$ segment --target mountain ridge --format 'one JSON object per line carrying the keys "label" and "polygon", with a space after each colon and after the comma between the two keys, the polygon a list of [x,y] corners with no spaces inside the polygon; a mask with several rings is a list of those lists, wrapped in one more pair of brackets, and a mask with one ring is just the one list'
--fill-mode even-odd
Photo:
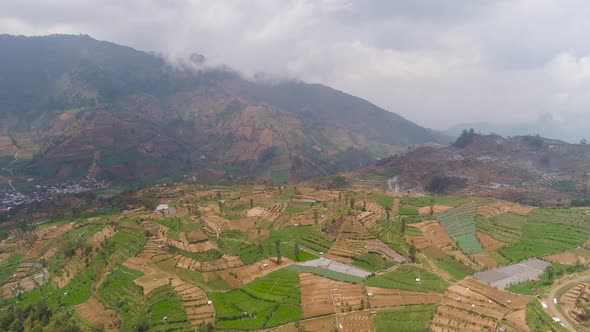
{"label": "mountain ridge", "polygon": [[125,46],[95,40],[87,35],[55,35],[39,37],[0,35],[0,45],[9,51],[0,57],[0,107],[0,168],[7,166],[17,151],[20,156],[16,169],[22,180],[28,178],[63,180],[87,176],[117,181],[176,176],[182,173],[206,180],[211,171],[223,178],[273,178],[275,182],[294,181],[353,169],[370,164],[377,158],[414,144],[449,141],[447,137],[433,130],[427,129],[361,99],[322,85],[299,82],[283,82],[271,85],[245,80],[236,72],[224,67],[191,71],[172,66],[160,57]]}

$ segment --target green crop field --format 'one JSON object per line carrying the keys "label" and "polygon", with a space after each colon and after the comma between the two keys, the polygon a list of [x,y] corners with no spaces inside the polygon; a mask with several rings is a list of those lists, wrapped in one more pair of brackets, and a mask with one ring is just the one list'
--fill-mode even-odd
{"label": "green crop field", "polygon": [[[511,286],[506,289],[509,291],[515,293],[527,295],[531,295],[538,294],[541,289],[551,286],[553,280],[550,280],[549,275],[546,270],[540,277],[534,280],[525,281]],[[588,268],[584,266],[571,266],[555,263],[550,266],[552,266],[554,272],[554,277],[558,277],[567,274],[571,274],[577,272],[583,271]]]}
{"label": "green crop field", "polygon": [[[314,251],[318,252],[322,251],[327,252],[335,240],[330,236],[323,236],[315,230],[315,226],[298,226],[285,228],[278,230],[271,230],[270,237],[260,243],[260,245],[230,238],[226,238],[215,239],[221,251],[240,256],[241,260],[246,264],[251,264],[265,258],[276,256],[276,246],[275,241],[280,240],[281,255],[285,257],[294,257],[294,249],[295,243],[299,244],[301,250],[308,248]],[[301,260],[308,260],[317,258],[316,256],[309,254],[300,255]]]}
{"label": "green crop field", "polygon": [[418,215],[419,213],[416,207],[415,206],[407,205],[401,205],[399,209],[399,214],[402,215]]}
{"label": "green crop field", "polygon": [[475,235],[475,209],[473,204],[465,204],[442,213],[437,217],[443,227],[457,242],[462,251],[468,254],[481,253],[482,249]]}
{"label": "green crop field", "polygon": [[443,252],[439,248],[435,247],[429,247],[422,250],[422,253],[427,256],[440,268],[451,275],[455,280],[460,280],[476,272],[475,270],[463,264],[449,255]]}
{"label": "green crop field", "polygon": [[505,257],[512,261],[519,261],[533,257],[539,257],[568,250],[573,249],[579,246],[590,238],[590,217],[586,216],[584,210],[552,209],[537,209],[530,214],[527,218],[527,222],[524,226],[521,239],[517,242],[508,247],[501,249],[500,253]]}
{"label": "green crop field", "polygon": [[348,274],[342,273],[319,267],[309,266],[295,265],[291,265],[286,269],[299,272],[305,272],[321,276],[338,281],[342,281],[352,283],[362,283],[365,279],[361,277],[353,276]]}
{"label": "green crop field", "polygon": [[224,293],[212,292],[207,294],[216,308],[216,326],[220,328],[255,329],[273,327],[301,319],[301,310],[300,306],[301,298],[298,286],[298,272],[287,269],[281,269],[258,279],[238,289]]}
{"label": "green crop field", "polygon": [[[418,267],[410,265],[401,265],[400,267],[390,272],[383,274],[370,277],[366,280],[366,285],[371,286],[384,288],[405,290],[409,291],[430,292],[436,292],[443,293],[450,284],[438,276],[430,272]],[[421,279],[420,283],[415,282],[417,277]]]}
{"label": "green crop field", "polygon": [[148,307],[146,307],[147,300],[144,296],[142,289],[132,281],[144,275],[141,272],[127,268],[123,266],[120,266],[112,271],[98,289],[98,295],[101,301],[108,307],[116,311],[122,319],[121,331],[133,331],[138,326],[145,321],[148,316]]}
{"label": "green crop field", "polygon": [[526,310],[526,322],[532,331],[547,331],[564,332],[569,331],[552,320],[551,316],[548,315],[542,307],[540,303],[535,299],[527,305]]}
{"label": "green crop field", "polygon": [[378,271],[385,270],[395,265],[397,263],[390,261],[386,260],[379,254],[371,253],[367,253],[360,256],[354,257],[352,264],[366,270],[371,271]]}
{"label": "green crop field", "polygon": [[401,332],[417,332],[428,331],[429,329],[430,322],[434,316],[437,306],[435,305],[411,305],[400,307],[395,309],[383,310],[378,311],[376,315],[373,319],[374,328],[376,332],[388,332],[392,331]]}
{"label": "green crop field", "polygon": [[477,216],[476,221],[476,228],[480,231],[486,233],[499,240],[506,243],[511,244],[518,242],[522,236],[523,230],[527,222],[527,217],[514,214],[507,212],[509,213],[503,213],[492,218],[488,219],[481,216]]}
{"label": "green crop field", "polygon": [[177,331],[175,330],[186,331],[193,330],[193,327],[189,323],[188,318],[180,300],[170,285],[166,285],[157,289],[150,293],[149,297],[150,311],[150,331]]}
{"label": "green crop field", "polygon": [[5,284],[14,273],[22,260],[22,256],[17,254],[13,254],[13,255],[6,259],[0,262],[0,285]]}
{"label": "green crop field", "polygon": [[446,196],[424,196],[422,197],[406,197],[401,199],[401,204],[406,204],[421,207],[433,205],[437,205],[456,206],[469,202],[473,199],[469,198],[458,198]]}

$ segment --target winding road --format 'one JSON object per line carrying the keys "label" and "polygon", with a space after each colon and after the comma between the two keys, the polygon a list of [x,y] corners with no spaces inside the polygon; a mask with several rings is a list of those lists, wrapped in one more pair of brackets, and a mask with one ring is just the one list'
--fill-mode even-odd
{"label": "winding road", "polygon": [[557,304],[554,303],[554,299],[558,298],[570,288],[574,287],[578,284],[590,280],[590,272],[587,272],[563,283],[559,285],[552,289],[548,295],[544,300],[547,306],[546,311],[551,317],[555,317],[560,319],[566,329],[573,332],[577,331],[574,326],[575,324],[567,317],[561,313],[559,303]]}
{"label": "winding road", "polygon": [[16,162],[18,161],[18,149],[15,153],[13,161],[11,161],[5,169],[9,171],[11,175],[11,176],[8,183],[11,188],[15,191],[16,191],[16,189],[12,183],[12,179],[14,176],[14,172],[10,166]]}

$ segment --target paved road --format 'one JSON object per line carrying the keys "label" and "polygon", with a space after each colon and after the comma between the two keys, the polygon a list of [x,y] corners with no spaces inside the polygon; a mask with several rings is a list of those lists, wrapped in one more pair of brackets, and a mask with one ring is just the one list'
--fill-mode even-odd
{"label": "paved road", "polygon": [[574,279],[569,280],[559,285],[552,289],[548,296],[545,300],[547,305],[547,309],[546,310],[550,316],[559,318],[564,324],[566,329],[575,332],[576,330],[573,325],[571,321],[562,314],[559,309],[559,304],[555,304],[554,300],[561,291],[575,286],[580,283],[590,280],[590,272],[580,275]]}

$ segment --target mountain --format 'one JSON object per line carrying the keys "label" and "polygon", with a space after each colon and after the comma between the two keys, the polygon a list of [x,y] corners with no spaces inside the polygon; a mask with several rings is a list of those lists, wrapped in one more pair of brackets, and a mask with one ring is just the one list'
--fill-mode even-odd
{"label": "mountain", "polygon": [[[573,200],[587,198],[590,181],[590,144],[572,144],[558,140],[544,138],[538,135],[516,136],[507,138],[497,135],[484,135],[467,131],[451,146],[423,146],[395,156],[381,160],[376,167],[362,169],[350,174],[351,179],[376,179],[393,191],[444,194],[460,196],[492,197],[529,204],[557,206],[569,204]],[[380,175],[387,174],[387,178]]]}
{"label": "mountain", "polygon": [[370,165],[377,157],[387,155],[411,145],[433,142],[449,142],[445,135],[419,126],[394,113],[386,111],[364,100],[321,85],[293,81],[270,84],[249,81],[227,68],[204,68],[205,57],[192,55],[201,69],[173,67],[157,55],[94,39],[86,35],[56,35],[37,37],[0,35],[0,115],[0,177],[11,178],[16,183],[32,180],[64,180],[86,177],[119,181],[154,179],[185,174],[202,179],[254,177],[273,178],[277,182],[302,179]]}
{"label": "mountain", "polygon": [[530,134],[538,134],[544,137],[549,137],[562,140],[571,143],[577,143],[584,139],[590,139],[586,124],[590,122],[590,114],[582,113],[571,113],[564,112],[557,114],[548,113],[540,116],[537,119],[527,122],[505,124],[484,122],[466,123],[453,126],[444,131],[447,135],[455,137],[459,135],[463,129],[470,128],[474,128],[479,132],[489,134],[493,133],[505,136],[514,136]]}

